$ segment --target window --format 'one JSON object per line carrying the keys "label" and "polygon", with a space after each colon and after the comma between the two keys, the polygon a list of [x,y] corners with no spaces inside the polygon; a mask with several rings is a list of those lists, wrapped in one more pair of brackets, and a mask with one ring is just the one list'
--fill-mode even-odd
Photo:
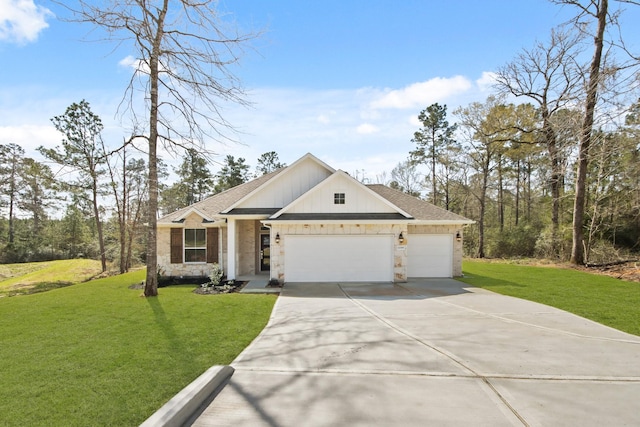
{"label": "window", "polygon": [[345,193],[334,193],[334,204],[345,204]]}
{"label": "window", "polygon": [[207,261],[206,252],[206,229],[184,229],[184,262],[188,263],[205,262]]}

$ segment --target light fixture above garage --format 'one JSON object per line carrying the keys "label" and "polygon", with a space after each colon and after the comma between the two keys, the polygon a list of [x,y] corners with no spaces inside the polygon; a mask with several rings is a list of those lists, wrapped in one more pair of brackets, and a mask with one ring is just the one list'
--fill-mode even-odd
{"label": "light fixture above garage", "polygon": [[400,244],[403,244],[404,242],[404,237],[402,232],[400,232],[398,239]]}
{"label": "light fixture above garage", "polygon": [[275,237],[275,243],[278,244],[280,243],[280,237],[278,232]]}
{"label": "light fixture above garage", "polygon": [[460,242],[462,239],[462,237],[460,231],[457,231],[456,234],[456,241]]}

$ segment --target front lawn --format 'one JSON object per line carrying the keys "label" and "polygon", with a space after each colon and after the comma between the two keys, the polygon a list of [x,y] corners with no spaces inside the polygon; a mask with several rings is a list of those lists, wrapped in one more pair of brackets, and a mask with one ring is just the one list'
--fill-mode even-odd
{"label": "front lawn", "polygon": [[10,264],[0,264],[0,297],[33,293],[45,291],[85,281],[97,276],[101,273],[100,261],[85,259],[72,259],[41,262]]}
{"label": "front lawn", "polygon": [[229,364],[265,326],[276,298],[272,296],[231,294],[202,296],[191,293],[195,286],[181,286],[162,288],[157,298],[142,298],[140,290],[128,289],[129,285],[143,281],[144,270],[132,273],[88,282],[39,294],[0,299],[0,425],[7,426],[137,426],[180,390],[212,365]]}
{"label": "front lawn", "polygon": [[605,276],[568,269],[549,267],[540,267],[521,265],[503,262],[491,262],[475,260],[464,260],[463,265],[464,277],[459,279],[463,282],[499,293],[533,301],[556,307],[595,321],[632,334],[640,335],[640,283],[628,282]]}

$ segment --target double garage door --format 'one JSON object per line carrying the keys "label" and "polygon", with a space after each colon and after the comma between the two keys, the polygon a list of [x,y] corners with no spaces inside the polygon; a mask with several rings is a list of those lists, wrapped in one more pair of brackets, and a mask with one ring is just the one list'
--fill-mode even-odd
{"label": "double garage door", "polygon": [[290,282],[358,282],[379,281],[386,282],[393,281],[393,235],[288,235],[285,240],[285,281]]}
{"label": "double garage door", "polygon": [[[393,263],[394,235],[288,235],[285,240],[285,281],[292,282],[366,282],[372,281],[389,282],[394,280]],[[407,243],[407,277],[452,277],[453,236],[449,234],[437,235],[428,235],[409,235]]]}

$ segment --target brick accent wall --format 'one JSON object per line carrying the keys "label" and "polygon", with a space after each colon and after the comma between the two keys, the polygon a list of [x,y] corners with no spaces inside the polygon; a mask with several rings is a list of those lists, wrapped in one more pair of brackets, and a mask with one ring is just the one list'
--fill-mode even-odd
{"label": "brick accent wall", "polygon": [[[158,268],[161,275],[167,277],[208,277],[212,264],[204,263],[185,264],[183,263],[171,263],[171,228],[190,229],[205,228],[201,218],[197,214],[192,214],[185,219],[184,223],[178,223],[173,227],[159,227],[157,233]],[[221,228],[223,247],[226,251],[226,228]],[[223,250],[222,258],[223,264],[223,269],[226,268],[226,255]]]}
{"label": "brick accent wall", "polygon": [[238,240],[236,244],[238,255],[237,269],[238,267],[237,275],[248,275],[256,273],[256,261],[258,249],[257,246],[257,235],[260,228],[259,222],[254,220],[239,220],[237,223]]}

